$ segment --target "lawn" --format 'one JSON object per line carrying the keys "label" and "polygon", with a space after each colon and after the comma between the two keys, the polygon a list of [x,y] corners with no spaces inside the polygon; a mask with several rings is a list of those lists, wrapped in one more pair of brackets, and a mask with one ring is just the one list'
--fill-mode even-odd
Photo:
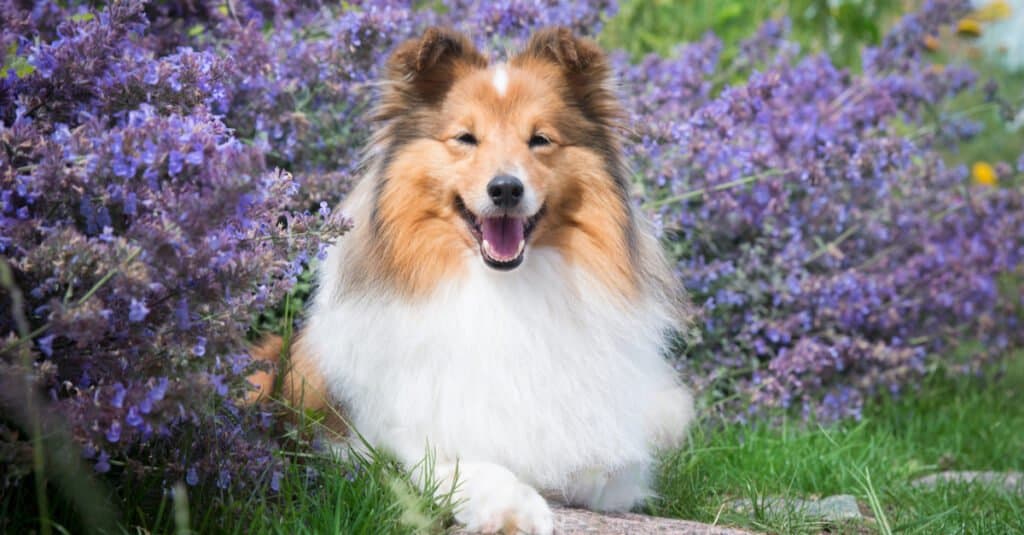
{"label": "lawn", "polygon": [[[1024,496],[982,486],[947,484],[928,491],[910,485],[914,479],[941,470],[972,470],[1019,471],[1024,464],[1024,354],[1018,355],[1005,375],[953,380],[935,374],[917,391],[905,393],[900,399],[881,399],[869,405],[862,420],[838,425],[823,426],[785,419],[780,426],[743,425],[705,420],[692,434],[692,446],[668,457],[663,467],[661,483],[662,499],[651,504],[651,513],[777,532],[819,532],[825,526],[796,512],[782,510],[739,515],[729,505],[733,500],[746,498],[760,504],[769,496],[816,497],[847,493],[856,496],[873,523],[829,527],[840,532],[882,531],[882,517],[893,532],[920,533],[1007,533],[1024,531]],[[871,500],[876,500],[881,509],[872,513]]]}
{"label": "lawn", "polygon": [[[352,184],[370,102],[365,81],[377,77],[387,49],[450,10],[469,28],[502,20],[513,44],[537,25],[509,6],[434,0],[392,10],[350,3],[322,9],[306,2],[142,3],[125,0],[96,7],[68,1],[37,10],[23,26],[3,31],[10,85],[1,85],[0,116],[0,183],[3,187],[0,387],[0,458],[0,533],[442,533],[452,529],[452,503],[415,487],[399,465],[382,453],[333,452],[325,446],[317,416],[276,404],[239,407],[246,344],[269,332],[289,336],[311,292],[318,248],[348,227],[335,205]],[[680,362],[697,388],[699,417],[684,448],[665,454],[649,514],[775,533],[1024,533],[1024,495],[981,485],[914,486],[917,478],[948,470],[1024,471],[1024,354],[1019,326],[1024,314],[1023,220],[1024,140],[1005,129],[1007,109],[1020,109],[1024,75],[977,62],[978,81],[997,80],[1009,102],[959,86],[955,64],[966,46],[944,21],[941,47],[907,69],[862,65],[861,47],[878,44],[897,19],[920,2],[812,0],[651,2],[628,0],[598,35],[634,91],[622,95],[633,123],[626,131],[638,191],[696,305],[706,313],[681,340]],[[778,498],[816,499],[839,494],[854,495],[865,520],[833,524],[772,503]],[[779,404],[815,403],[838,392],[856,398],[819,423]],[[600,27],[602,0],[579,11],[562,3],[551,19],[582,28]],[[68,425],[31,419],[34,389]],[[755,34],[766,18],[790,18],[788,30]],[[981,184],[968,170],[981,161],[997,176]],[[963,118],[979,121],[980,136],[944,132],[966,127]],[[895,56],[922,46],[917,38],[884,51]],[[781,38],[796,40],[801,51],[790,56]],[[54,451],[75,447],[62,465]],[[263,24],[238,24],[248,14]],[[768,383],[776,389],[752,402]]]}

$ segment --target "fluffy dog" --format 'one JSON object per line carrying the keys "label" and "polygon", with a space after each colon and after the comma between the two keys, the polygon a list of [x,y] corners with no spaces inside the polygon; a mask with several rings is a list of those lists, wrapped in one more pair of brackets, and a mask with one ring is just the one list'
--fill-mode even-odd
{"label": "fluffy dog", "polygon": [[[443,491],[455,485],[456,519],[472,530],[551,533],[554,519],[546,499],[598,510],[626,510],[651,496],[652,465],[657,450],[677,446],[693,416],[693,399],[663,355],[682,316],[683,300],[658,245],[630,203],[629,176],[618,133],[622,112],[611,85],[608,61],[596,44],[561,27],[537,31],[523,51],[504,63],[492,64],[462,34],[435,28],[397,48],[390,57],[375,117],[379,125],[367,149],[365,175],[344,204],[356,227],[332,247],[320,270],[318,291],[305,327],[293,349],[284,395],[311,405],[334,403],[367,441],[414,468],[429,454]],[[276,349],[268,345],[260,353],[271,357]]]}

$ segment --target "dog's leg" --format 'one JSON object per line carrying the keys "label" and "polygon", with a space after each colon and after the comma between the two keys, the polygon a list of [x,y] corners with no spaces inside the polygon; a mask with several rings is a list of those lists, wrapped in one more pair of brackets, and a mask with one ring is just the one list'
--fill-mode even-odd
{"label": "dog's leg", "polygon": [[497,464],[484,462],[468,462],[448,463],[438,462],[434,467],[433,476],[438,485],[437,492],[441,494],[453,491],[453,501],[456,505],[455,518],[471,532],[550,535],[553,531],[553,514],[545,499],[532,487],[520,481],[511,471]]}
{"label": "dog's leg", "polygon": [[277,374],[283,372],[280,383],[280,396],[293,410],[291,417],[297,421],[304,416],[300,411],[319,412],[323,417],[322,424],[325,437],[331,442],[332,446],[340,446],[335,451],[344,451],[344,440],[348,433],[347,425],[340,411],[340,407],[330,399],[324,377],[318,368],[316,358],[300,336],[294,340],[289,348],[288,365],[281,369],[280,359],[284,350],[284,343],[280,336],[270,336],[251,349],[251,355],[254,360],[272,363],[274,368],[270,371],[258,371],[250,375],[247,380],[256,387],[246,395],[245,402],[251,404],[268,399],[272,393]]}
{"label": "dog's leg", "polygon": [[[688,389],[680,385],[658,391],[646,410],[647,434],[646,440],[650,453],[650,460],[636,462],[610,470],[600,467],[581,471],[573,475],[571,482],[563,489],[557,499],[568,504],[600,511],[626,511],[642,503],[655,494],[651,489],[654,460],[658,452],[670,451],[680,446],[685,438],[687,429],[694,416],[693,398]],[[552,494],[558,496],[558,490]]]}

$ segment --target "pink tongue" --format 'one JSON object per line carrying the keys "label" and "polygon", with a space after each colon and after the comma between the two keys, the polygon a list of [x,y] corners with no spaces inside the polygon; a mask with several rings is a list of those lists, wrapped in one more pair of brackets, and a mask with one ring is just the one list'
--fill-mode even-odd
{"label": "pink tongue", "polygon": [[482,224],[482,236],[490,245],[489,254],[494,254],[497,260],[510,260],[515,259],[519,250],[519,245],[524,237],[524,219],[511,217],[496,217],[494,218],[484,218]]}

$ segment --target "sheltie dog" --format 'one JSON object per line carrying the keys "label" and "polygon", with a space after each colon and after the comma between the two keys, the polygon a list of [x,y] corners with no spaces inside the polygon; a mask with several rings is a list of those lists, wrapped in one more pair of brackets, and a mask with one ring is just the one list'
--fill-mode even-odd
{"label": "sheltie dog", "polygon": [[[421,481],[422,461],[429,456],[440,491],[455,491],[456,519],[472,531],[553,532],[553,516],[547,500],[599,510],[627,510],[651,495],[652,466],[657,451],[678,446],[694,413],[692,398],[665,357],[672,333],[682,319],[684,301],[657,243],[630,202],[630,179],[618,135],[623,114],[611,84],[609,62],[597,45],[561,27],[536,31],[523,51],[504,63],[491,64],[464,35],[434,27],[398,47],[389,58],[375,117],[379,124],[367,150],[365,175],[343,205],[356,227],[332,247],[319,272],[319,286],[306,325],[293,345],[283,395],[308,407],[336,406],[370,446],[392,453]],[[273,341],[255,352],[271,361],[279,348]],[[270,385],[266,374],[254,382]]]}

